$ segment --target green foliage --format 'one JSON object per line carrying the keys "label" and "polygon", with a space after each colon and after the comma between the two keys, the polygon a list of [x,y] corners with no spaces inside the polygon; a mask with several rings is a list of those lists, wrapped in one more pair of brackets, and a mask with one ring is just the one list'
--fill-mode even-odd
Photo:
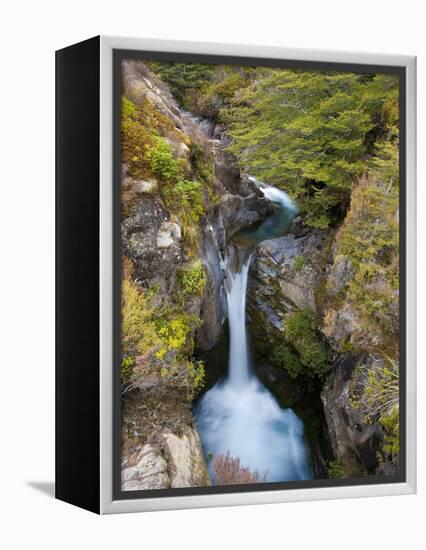
{"label": "green foliage", "polygon": [[185,180],[181,180],[176,183],[165,186],[163,190],[163,194],[165,199],[166,205],[171,209],[179,210],[179,216],[185,223],[185,220],[197,222],[204,213],[203,197],[202,192],[202,185],[199,181]]}
{"label": "green foliage", "polygon": [[273,351],[273,357],[274,361],[283,367],[287,371],[291,378],[297,378],[304,370],[304,366],[301,362],[300,358],[296,352],[288,345],[284,343],[280,343]]}
{"label": "green foliage", "polygon": [[[142,355],[146,359],[146,363],[152,366],[157,365],[162,379],[166,380],[170,375],[177,376],[177,382],[184,386],[189,396],[196,394],[202,386],[204,378],[204,368],[202,362],[187,360],[192,355],[194,346],[193,333],[202,323],[197,316],[183,312],[181,307],[168,306],[160,308],[156,308],[151,305],[151,299],[155,296],[155,292],[144,291],[128,280],[124,280],[122,284],[122,353],[121,376],[123,384],[142,374],[135,372],[135,356]],[[158,366],[158,360],[163,362]]]}
{"label": "green foliage", "polygon": [[205,378],[205,370],[203,361],[199,360],[197,361],[191,360],[193,361],[188,361],[187,365],[188,381],[188,385],[190,389],[190,396],[191,400],[197,395],[204,386]]}
{"label": "green foliage", "polygon": [[125,96],[123,95],[121,99],[122,99],[121,109],[122,117],[125,118],[129,117],[130,118],[136,119],[137,115],[137,112],[136,105]]}
{"label": "green foliage", "polygon": [[299,310],[290,314],[285,322],[285,326],[286,330],[290,336],[296,339],[302,338],[307,334],[312,334],[316,332],[319,326],[318,318],[316,316],[312,311],[308,310]]}
{"label": "green foliage", "polygon": [[194,143],[190,143],[190,159],[196,178],[206,183],[210,183],[212,177],[213,169],[213,163],[212,159],[207,154],[204,148],[200,144]]}
{"label": "green foliage", "polygon": [[294,268],[296,272],[300,272],[303,267],[305,263],[305,258],[302,256],[296,256],[294,259]]}
{"label": "green foliage", "polygon": [[313,227],[324,228],[340,220],[347,206],[353,182],[365,171],[365,155],[370,152],[377,155],[379,147],[376,142],[381,138],[390,139],[397,129],[398,81],[394,77],[373,76],[368,78],[352,73],[329,73],[274,69],[268,69],[235,97],[231,108],[224,114],[233,140],[230,150],[238,156],[243,167],[263,180],[284,188],[297,198],[305,212],[307,223]]}
{"label": "green foliage", "polygon": [[173,183],[182,178],[184,173],[183,167],[182,163],[174,158],[171,148],[164,138],[156,136],[153,140],[154,142],[154,146],[149,154],[150,166],[153,173],[166,183]]}
{"label": "green foliage", "polygon": [[166,206],[177,215],[183,226],[185,240],[189,248],[188,253],[194,256],[196,249],[199,235],[198,228],[198,224],[199,220],[204,213],[203,188],[201,182],[190,180],[182,180],[175,183],[171,183],[163,186],[162,193]]}
{"label": "green foliage", "polygon": [[192,328],[189,317],[183,315],[180,317],[169,320],[160,319],[158,323],[158,333],[163,339],[167,349],[178,351],[182,350],[185,346],[189,334]]}
{"label": "green foliage", "polygon": [[121,127],[121,138],[122,162],[126,164],[130,175],[135,178],[139,178],[144,177],[149,169],[148,153],[152,145],[152,138],[148,127],[140,121],[136,105],[124,96],[122,96]]}
{"label": "green foliage", "polygon": [[176,130],[170,120],[157,109],[153,105],[146,97],[142,103],[137,105],[123,95],[122,99],[121,120],[121,137],[122,161],[127,165],[130,176],[137,179],[152,175],[153,171],[160,174],[164,173],[166,179],[170,170],[181,171],[178,160],[177,167],[173,163],[173,159],[168,157],[169,150],[162,143],[168,144],[158,137],[160,133],[172,133]]}
{"label": "green foliage", "polygon": [[161,343],[161,339],[157,331],[156,325],[153,316],[154,310],[143,292],[138,289],[136,285],[125,279],[122,284],[122,320],[121,324],[122,336],[122,349],[125,354],[144,354]]}
{"label": "green foliage", "polygon": [[205,117],[220,121],[222,112],[230,106],[235,95],[236,95],[250,83],[249,77],[254,74],[253,68],[223,65],[216,67],[209,80],[203,84],[198,93],[193,93],[190,99],[190,107],[195,112]]}
{"label": "green foliage", "polygon": [[398,165],[394,146],[397,142],[399,130],[399,90],[398,79],[391,75],[368,75],[349,73],[311,71],[182,63],[150,62],[150,66],[170,87],[173,94],[183,106],[193,112],[225,123],[232,139],[229,149],[235,154],[242,168],[264,180],[287,190],[303,208],[308,225],[322,229],[341,221],[348,207],[352,185],[367,170],[379,170],[386,178],[397,173]]}
{"label": "green foliage", "polygon": [[[318,320],[315,314],[308,310],[300,310],[292,313],[288,316],[285,322],[285,336],[288,343],[292,345],[297,352],[300,360],[300,365],[295,363],[294,359],[289,362],[293,371],[293,375],[305,374],[309,376],[315,375],[322,377],[330,370],[331,354],[329,348],[320,334]],[[282,365],[286,368],[285,359]],[[289,361],[288,352],[287,353],[287,361]]]}
{"label": "green foliage", "polygon": [[197,239],[198,233],[197,228],[200,217],[205,213],[203,191],[203,184],[199,181],[187,179],[185,177],[184,163],[180,160],[174,158],[173,152],[170,146],[164,138],[156,136],[154,139],[154,145],[148,156],[150,161],[151,171],[162,181],[161,191],[165,204],[169,210],[175,213],[183,225],[185,238],[190,247],[194,249]]}
{"label": "green foliage", "polygon": [[[302,205],[309,225],[323,229],[341,220],[347,208],[352,184],[365,170],[369,156],[372,168],[380,165],[380,157],[389,153],[389,144],[398,138],[399,98],[398,79],[390,75],[367,75],[352,73],[327,72],[196,64],[151,62],[151,67],[169,84],[174,95],[183,106],[193,112],[225,123],[233,140],[230,149],[237,157],[244,169],[264,180],[286,189]],[[395,172],[398,163],[393,160],[387,165]]]}
{"label": "green foliage", "polygon": [[338,238],[338,254],[348,256],[351,260],[354,266],[358,268],[361,264],[374,263],[384,266],[388,265],[391,255],[398,252],[399,245],[397,212],[399,203],[398,188],[389,187],[389,182],[383,183],[372,179],[362,179],[352,193],[350,210]]}
{"label": "green foliage", "polygon": [[384,430],[385,436],[384,440],[383,451],[393,457],[399,456],[400,447],[399,422],[399,411],[396,407],[388,416],[381,417],[380,422]]}
{"label": "green foliage", "polygon": [[[336,299],[336,303],[340,301],[351,305],[363,324],[363,333],[372,336],[381,350],[393,356],[397,353],[395,343],[398,339],[398,333],[395,304],[398,299],[399,277],[399,223],[398,219],[399,195],[397,175],[389,175],[387,168],[383,168],[383,176],[388,173],[389,179],[380,178],[376,171],[368,178],[362,178],[352,193],[350,208],[346,218],[336,237],[336,251],[335,262],[350,262],[351,274]],[[382,157],[379,161],[390,167]]]}
{"label": "green foliage", "polygon": [[179,272],[179,281],[184,295],[200,295],[205,287],[206,281],[206,276],[202,265],[199,260],[194,262],[189,268],[183,269]]}
{"label": "green foliage", "polygon": [[319,332],[318,320],[314,313],[308,310],[303,310],[294,312],[288,316],[285,322],[285,342],[280,343],[275,349],[273,355],[274,361],[283,367],[293,379],[301,376],[316,376],[323,377],[330,369],[331,354],[329,349]]}
{"label": "green foliage", "polygon": [[228,106],[232,98],[243,88],[249,84],[249,77],[255,73],[255,69],[248,67],[241,67],[230,65],[215,65],[183,63],[149,62],[151,69],[165,82],[169,85],[171,92],[181,106],[195,114],[214,119],[219,118],[221,109]]}
{"label": "green foliage", "polygon": [[337,460],[333,461],[331,461],[328,465],[328,477],[331,479],[339,479],[343,477],[344,477],[344,469],[342,464]]}
{"label": "green foliage", "polygon": [[129,382],[133,378],[134,374],[135,359],[134,356],[124,355],[121,361],[121,383],[123,384]]}
{"label": "green foliage", "polygon": [[399,454],[399,365],[397,361],[385,356],[380,360],[374,359],[367,372],[367,381],[364,388],[364,394],[368,413],[372,421],[378,419],[384,431],[385,437],[384,442],[383,451],[393,457]]}
{"label": "green foliage", "polygon": [[171,93],[184,108],[189,109],[188,100],[192,92],[200,89],[202,85],[210,79],[215,67],[208,64],[184,63],[178,63],[151,61],[149,64],[150,68],[165,82],[169,85]]}

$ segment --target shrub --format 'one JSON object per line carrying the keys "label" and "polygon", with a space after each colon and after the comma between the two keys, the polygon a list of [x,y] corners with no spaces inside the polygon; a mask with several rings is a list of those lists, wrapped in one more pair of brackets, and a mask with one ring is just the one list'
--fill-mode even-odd
{"label": "shrub", "polygon": [[149,152],[153,142],[150,134],[144,125],[130,116],[123,116],[121,124],[121,138],[122,160],[128,167],[129,174],[136,179],[146,176],[150,172]]}
{"label": "shrub", "polygon": [[193,400],[194,398],[204,386],[205,376],[205,370],[203,361],[199,360],[196,361],[192,360],[187,362],[187,375],[189,394],[189,399]]}
{"label": "shrub", "polygon": [[136,119],[137,115],[137,109],[135,104],[125,96],[123,94],[122,98],[121,111],[122,117],[129,117],[135,119]]}
{"label": "shrub", "polygon": [[331,461],[328,465],[328,477],[331,479],[338,479],[344,477],[344,470],[343,466],[339,460],[334,460],[336,461]]}
{"label": "shrub", "polygon": [[166,204],[170,209],[178,210],[184,222],[190,220],[194,222],[198,222],[200,218],[204,213],[203,199],[202,194],[202,185],[199,181],[185,180],[181,180],[176,183],[167,185],[163,189],[163,194]]}
{"label": "shrub", "polygon": [[180,271],[179,276],[180,285],[184,295],[190,295],[194,294],[197,295],[201,294],[203,290],[206,283],[206,277],[203,266],[200,261],[195,261],[190,268],[184,269]]}
{"label": "shrub", "polygon": [[193,353],[193,339],[189,337],[193,331],[200,326],[201,322],[198,316],[185,313],[178,309],[168,307],[164,307],[155,313],[155,324],[157,333],[161,338],[161,345],[160,350],[165,350],[162,356],[169,351],[174,351],[179,360],[184,359],[186,355]]}
{"label": "shrub", "polygon": [[194,255],[197,245],[199,233],[198,230],[198,222],[205,211],[203,201],[202,185],[199,181],[186,180],[182,180],[176,183],[171,183],[163,186],[162,193],[166,206],[177,215],[183,226],[183,234],[185,241],[188,246],[188,254]]}
{"label": "shrub", "polygon": [[121,361],[121,383],[124,384],[128,382],[133,378],[134,372],[135,360],[134,356],[124,355]]}
{"label": "shrub", "polygon": [[364,394],[366,398],[367,413],[373,422],[377,418],[383,429],[385,434],[383,451],[393,457],[399,454],[399,366],[398,362],[386,356],[380,359],[374,358],[372,364],[368,367],[367,376],[367,380],[364,387]]}
{"label": "shrub", "polygon": [[284,343],[280,343],[274,350],[273,355],[274,360],[288,372],[291,378],[297,378],[303,371],[303,365],[298,355],[291,347]]}
{"label": "shrub", "polygon": [[300,365],[286,350],[283,360],[283,365],[285,368],[285,360],[287,360],[292,375],[295,376],[305,374],[309,376],[316,375],[322,378],[330,369],[331,354],[330,349],[320,334],[318,320],[315,314],[309,310],[301,310],[291,313],[285,321],[285,337],[288,343],[292,345],[297,352],[300,360]]}
{"label": "shrub", "polygon": [[148,291],[143,291],[130,281],[124,280],[122,286],[122,346],[124,354],[144,354],[151,350],[156,349],[161,358],[170,350],[180,353],[187,351],[192,352],[192,346],[188,344],[188,335],[201,324],[197,316],[183,313],[171,307],[165,307],[158,309],[151,306],[150,301],[153,294]]}
{"label": "shrub", "polygon": [[191,326],[186,317],[182,317],[180,318],[173,319],[165,323],[161,319],[161,326],[158,330],[158,332],[164,339],[165,343],[169,349],[177,351],[181,350],[186,344],[187,337],[191,330]]}
{"label": "shrub", "polygon": [[185,174],[184,165],[181,160],[175,159],[170,145],[161,137],[154,137],[154,146],[149,153],[150,166],[152,171],[162,182],[161,191],[166,207],[177,215],[183,226],[185,241],[194,249],[198,234],[197,227],[198,221],[205,211],[203,197],[203,186],[201,182],[194,180],[185,179]]}
{"label": "shrub", "polygon": [[230,456],[229,450],[226,454],[215,455],[211,462],[211,470],[213,474],[215,485],[230,485],[245,484],[263,482],[267,481],[267,471],[262,475],[256,470],[252,472],[248,467],[242,466],[239,458],[235,458]]}
{"label": "shrub", "polygon": [[139,290],[134,283],[124,279],[122,286],[122,302],[121,306],[122,316],[121,328],[122,334],[122,349],[125,354],[143,354],[161,343],[159,336],[156,329],[156,325],[153,319],[153,309],[150,304],[143,291]]}
{"label": "shrub", "polygon": [[190,97],[192,91],[199,90],[204,83],[209,80],[214,70],[214,66],[206,64],[190,63],[176,63],[156,61],[151,61],[149,64],[150,68],[161,77],[161,79],[169,85],[171,93],[184,108],[188,109],[188,97]]}
{"label": "shrub", "polygon": [[305,260],[303,256],[296,256],[294,259],[294,268],[296,272],[300,272],[303,267],[305,263]]}
{"label": "shrub", "polygon": [[196,143],[191,143],[190,146],[190,156],[189,156],[194,172],[196,178],[209,184],[212,177],[213,170],[212,159],[207,156],[205,151],[202,146]]}
{"label": "shrub", "polygon": [[221,120],[222,111],[229,107],[235,95],[250,83],[248,77],[252,72],[251,68],[231,66],[218,66],[213,74],[211,79],[202,86],[198,95],[192,98],[192,105],[196,112],[206,117],[216,120]]}
{"label": "shrub", "polygon": [[[383,153],[380,149],[381,145],[398,135],[398,82],[395,77],[386,75],[375,75],[367,79],[363,76],[352,74],[298,71],[281,69],[259,69],[255,79],[235,94],[226,113],[226,119],[232,139],[230,150],[235,153],[246,170],[262,179],[285,189],[298,200],[306,216],[305,220],[308,225],[322,229],[340,222],[347,209],[353,183],[365,172],[367,155],[374,158]],[[394,161],[393,168],[398,168]]]}
{"label": "shrub", "polygon": [[152,172],[164,182],[169,183],[174,183],[183,177],[183,167],[182,163],[174,158],[171,148],[164,138],[156,136],[154,139],[154,145],[149,154],[150,165]]}
{"label": "shrub", "polygon": [[316,316],[312,311],[308,310],[300,310],[294,312],[289,315],[285,323],[285,327],[290,336],[296,339],[305,337],[306,335],[310,335],[315,332],[318,328],[318,320]]}
{"label": "shrub", "polygon": [[395,306],[398,302],[399,274],[399,240],[398,213],[399,191],[396,179],[382,180],[377,175],[362,178],[352,192],[350,208],[345,220],[336,237],[336,246],[335,265],[345,262],[350,268],[350,275],[346,277],[345,284],[336,298],[334,308],[338,307],[338,302],[349,304],[361,322],[364,338],[353,342],[358,351],[365,351],[366,341],[393,357],[398,353],[395,344],[398,340],[398,320]]}
{"label": "shrub", "polygon": [[314,338],[310,338],[306,337],[301,345],[300,358],[302,364],[315,374],[322,376],[328,372],[330,368],[330,353],[328,348],[324,341]]}
{"label": "shrub", "polygon": [[174,385],[183,387],[190,402],[203,386],[205,373],[203,362],[192,359],[194,344],[192,332],[201,325],[200,317],[182,312],[181,308],[168,306],[160,308],[151,307],[151,301],[156,291],[155,287],[145,291],[138,288],[135,283],[124,279],[122,287],[122,347],[121,378],[122,384],[133,381],[136,376],[142,376],[142,372],[135,373],[135,356],[143,354],[146,358],[146,364],[158,370],[163,381],[170,380]]}

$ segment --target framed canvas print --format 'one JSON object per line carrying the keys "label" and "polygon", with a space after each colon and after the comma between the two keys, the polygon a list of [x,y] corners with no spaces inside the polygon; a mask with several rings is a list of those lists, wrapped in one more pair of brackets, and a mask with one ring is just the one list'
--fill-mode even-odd
{"label": "framed canvas print", "polygon": [[56,52],[57,166],[57,214],[56,497],[98,513],[106,513],[408,493],[416,491],[415,365],[415,61],[414,57],[104,37],[97,37]]}

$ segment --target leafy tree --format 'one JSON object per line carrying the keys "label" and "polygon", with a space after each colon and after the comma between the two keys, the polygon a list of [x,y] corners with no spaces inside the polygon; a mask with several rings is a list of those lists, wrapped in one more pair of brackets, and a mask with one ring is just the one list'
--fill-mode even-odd
{"label": "leafy tree", "polygon": [[[173,94],[182,105],[196,114],[218,120],[227,126],[232,142],[229,148],[236,156],[243,169],[268,182],[284,189],[297,199],[305,212],[308,225],[323,229],[342,220],[348,207],[352,185],[369,167],[379,168],[381,158],[393,154],[393,146],[398,137],[399,93],[398,80],[395,76],[380,74],[376,75],[336,72],[309,71],[223,65],[216,66],[200,64],[151,62],[149,66],[169,84]],[[397,169],[397,160],[394,156],[386,168],[393,170]]]}
{"label": "leafy tree", "polygon": [[272,69],[235,96],[232,107],[222,116],[227,122],[233,142],[229,149],[236,154],[242,167],[262,179],[285,189],[298,199],[306,214],[306,222],[313,227],[325,228],[341,219],[347,208],[353,182],[366,170],[366,155],[375,152],[376,139],[397,131],[397,103],[398,91],[397,80],[392,77],[375,76],[369,77],[352,73],[330,73]]}
{"label": "leafy tree", "polygon": [[151,69],[160,76],[161,79],[168,84],[172,93],[177,100],[184,108],[188,108],[187,99],[191,91],[195,90],[199,90],[202,85],[207,81],[209,81],[214,70],[214,66],[209,64],[183,63],[152,61],[148,63]]}

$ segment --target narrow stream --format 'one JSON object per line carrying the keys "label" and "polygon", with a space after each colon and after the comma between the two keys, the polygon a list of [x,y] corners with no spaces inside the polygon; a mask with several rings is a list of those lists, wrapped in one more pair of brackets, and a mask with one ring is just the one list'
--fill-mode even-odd
{"label": "narrow stream", "polygon": [[251,355],[247,340],[246,319],[246,298],[247,282],[252,250],[259,242],[284,235],[298,211],[285,192],[253,179],[266,197],[276,205],[275,212],[255,228],[243,228],[236,237],[236,242],[244,242],[247,248],[229,247],[226,260],[226,290],[230,338],[228,376],[218,382],[202,396],[195,409],[195,420],[206,455],[225,454],[229,451],[231,457],[239,458],[243,466],[249,467],[253,473],[256,469],[262,478],[266,476],[266,482],[311,479],[309,452],[303,435],[304,429],[303,423],[291,409],[282,409],[276,399],[259,380],[251,367]]}

